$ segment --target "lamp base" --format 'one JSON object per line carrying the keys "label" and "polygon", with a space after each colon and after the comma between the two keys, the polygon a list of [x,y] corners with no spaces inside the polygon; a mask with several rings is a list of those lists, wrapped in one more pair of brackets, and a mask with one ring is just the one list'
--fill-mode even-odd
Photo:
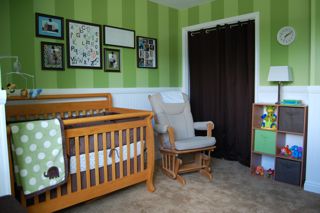
{"label": "lamp base", "polygon": [[280,104],[280,91],[281,87],[281,83],[279,80],[278,85],[278,98],[276,103],[274,104]]}

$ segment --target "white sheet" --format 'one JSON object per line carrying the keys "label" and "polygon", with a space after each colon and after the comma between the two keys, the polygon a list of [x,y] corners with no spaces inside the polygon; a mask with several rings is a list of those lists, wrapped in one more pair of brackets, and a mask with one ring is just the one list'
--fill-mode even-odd
{"label": "white sheet", "polygon": [[[70,174],[75,174],[77,170],[76,159],[75,155],[70,158]],[[80,171],[86,171],[86,155],[81,153],[80,158]],[[102,150],[98,152],[98,161],[99,168],[103,167],[104,165],[104,157],[103,150]],[[90,165],[90,170],[95,168],[95,154],[96,153],[93,152],[89,153]],[[114,148],[118,151],[114,151],[115,157],[115,163],[121,162],[120,161],[120,149],[121,148],[118,147]],[[123,145],[123,161],[127,160],[127,145]],[[112,163],[112,157],[109,157],[109,156],[111,149],[107,149],[107,165],[111,165]],[[134,143],[130,143],[130,158],[131,160],[134,156]],[[139,140],[137,143],[137,155],[138,157],[141,153],[141,143]]]}

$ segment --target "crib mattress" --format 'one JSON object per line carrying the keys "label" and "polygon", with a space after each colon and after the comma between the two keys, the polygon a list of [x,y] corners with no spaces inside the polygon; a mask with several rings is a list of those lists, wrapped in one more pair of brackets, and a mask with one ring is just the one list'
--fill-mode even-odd
{"label": "crib mattress", "polygon": [[[106,164],[111,166],[112,162],[112,155],[110,155],[110,152],[114,152],[115,158],[115,163],[119,163],[120,161],[120,147],[116,147],[114,150],[110,149],[107,149],[106,154],[107,156],[107,160]],[[77,171],[77,167],[76,156],[72,156],[71,158],[70,156],[70,174],[75,174]],[[104,159],[104,154],[103,150],[99,150],[101,151],[98,151],[98,166],[99,168],[103,168],[105,164]],[[96,162],[95,161],[95,153],[90,151],[89,156],[89,162],[90,170],[95,169]],[[86,155],[81,153],[80,158],[80,171],[82,172],[86,171]],[[128,151],[127,145],[124,145],[122,149],[123,149],[123,161],[127,161]],[[134,157],[134,143],[131,143],[129,148],[130,152],[130,159]],[[139,141],[135,144],[137,144],[137,148],[136,152],[138,157],[141,153],[141,141]]]}

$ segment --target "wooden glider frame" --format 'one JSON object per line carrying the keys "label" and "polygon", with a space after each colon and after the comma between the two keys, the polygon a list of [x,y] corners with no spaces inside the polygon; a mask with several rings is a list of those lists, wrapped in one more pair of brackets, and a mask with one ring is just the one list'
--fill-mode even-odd
{"label": "wooden glider frame", "polygon": [[[213,177],[212,174],[211,163],[211,159],[210,155],[214,150],[216,146],[207,147],[198,149],[182,150],[176,150],[175,145],[174,128],[168,126],[168,131],[169,141],[172,149],[165,148],[164,143],[164,134],[159,134],[160,147],[160,151],[162,159],[162,170],[164,174],[171,178],[176,180],[183,185],[187,184],[185,180],[180,174],[191,172],[199,171],[203,175],[207,177],[211,181]],[[207,123],[207,137],[211,137],[214,126],[212,123]],[[194,156],[193,160],[189,161],[183,160],[183,155],[193,154]],[[157,119],[155,115],[156,124],[157,123]]]}

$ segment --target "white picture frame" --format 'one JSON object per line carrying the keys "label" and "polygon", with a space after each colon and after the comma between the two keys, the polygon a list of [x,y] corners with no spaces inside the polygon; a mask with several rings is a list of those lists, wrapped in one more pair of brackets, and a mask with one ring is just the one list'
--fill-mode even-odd
{"label": "white picture frame", "polygon": [[135,31],[133,30],[117,27],[112,26],[108,25],[104,25],[103,27],[104,31],[104,45],[115,46],[119,47],[130,48],[135,49]]}
{"label": "white picture frame", "polygon": [[68,37],[67,42],[68,52],[67,50],[68,56],[68,67],[71,68],[98,69],[102,69],[102,62],[103,58],[102,58],[101,35],[101,25],[71,20],[66,20],[67,26],[67,35]]}

